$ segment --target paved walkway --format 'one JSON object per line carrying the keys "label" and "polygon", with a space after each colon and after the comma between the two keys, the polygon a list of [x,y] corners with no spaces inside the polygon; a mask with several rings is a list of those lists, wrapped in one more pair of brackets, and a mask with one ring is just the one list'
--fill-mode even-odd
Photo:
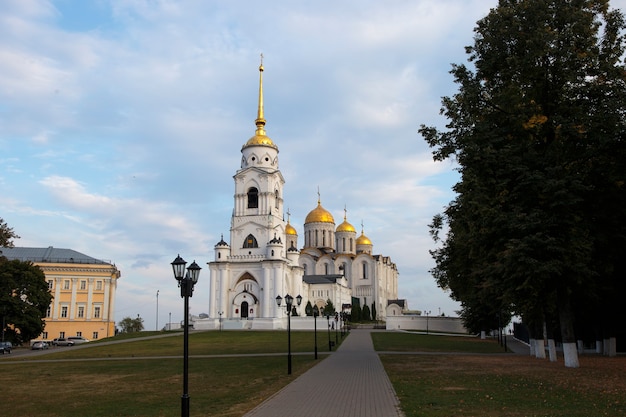
{"label": "paved walkway", "polygon": [[510,336],[506,336],[507,344],[508,349],[512,351],[513,353],[522,355],[530,355],[530,349],[529,345],[524,342],[514,338],[515,337],[508,335]]}
{"label": "paved walkway", "polygon": [[275,395],[244,416],[245,417],[274,417],[278,415],[288,415],[302,417],[402,417],[397,396],[378,356],[374,349],[369,329],[356,329],[351,331],[338,350],[289,384]]}

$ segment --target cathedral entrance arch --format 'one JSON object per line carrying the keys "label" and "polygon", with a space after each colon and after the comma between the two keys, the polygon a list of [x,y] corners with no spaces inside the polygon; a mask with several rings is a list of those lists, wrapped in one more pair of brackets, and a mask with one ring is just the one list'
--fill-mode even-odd
{"label": "cathedral entrance arch", "polygon": [[245,302],[242,302],[240,311],[241,313],[240,318],[245,319],[247,319],[249,315],[249,307],[248,302],[244,301]]}

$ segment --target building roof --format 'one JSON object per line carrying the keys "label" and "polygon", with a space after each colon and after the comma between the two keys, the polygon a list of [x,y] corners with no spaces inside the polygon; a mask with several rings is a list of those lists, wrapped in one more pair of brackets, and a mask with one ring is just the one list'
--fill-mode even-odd
{"label": "building roof", "polygon": [[344,276],[340,274],[335,274],[331,275],[303,275],[303,281],[308,284],[329,284],[336,283]]}
{"label": "building roof", "polygon": [[406,301],[407,300],[401,299],[398,299],[394,300],[388,300],[387,303],[388,306],[392,304],[395,304],[404,309],[405,308],[407,308]]}
{"label": "building roof", "polygon": [[111,264],[111,261],[97,259],[71,249],[55,248],[51,246],[45,248],[30,248],[26,247],[0,248],[0,256],[3,256],[10,260],[16,260],[36,262],[61,263],[96,264]]}

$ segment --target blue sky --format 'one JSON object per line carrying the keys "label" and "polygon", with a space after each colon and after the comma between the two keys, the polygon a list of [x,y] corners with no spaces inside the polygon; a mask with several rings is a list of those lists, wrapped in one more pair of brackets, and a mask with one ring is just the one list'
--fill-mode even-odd
{"label": "blue sky", "polygon": [[[435,283],[428,270],[434,266],[428,251],[433,248],[427,225],[454,197],[450,187],[458,180],[452,163],[433,163],[429,149],[417,132],[421,124],[443,127],[447,121],[439,114],[441,97],[457,91],[449,72],[451,63],[466,63],[464,46],[472,44],[474,24],[498,4],[496,0],[414,0],[386,2],[366,0],[300,2],[132,0],[3,0],[0,6],[0,215],[21,237],[16,246],[69,248],[116,263],[122,273],[117,292],[116,320],[140,314],[148,330],[156,327],[156,294],[159,290],[159,326],[182,319],[182,303],[169,265],[177,254],[204,267],[190,306],[194,315],[208,311],[208,262],[213,260],[213,247],[223,234],[228,238],[234,191],[233,175],[239,167],[241,146],[254,134],[257,101],[259,56],[263,52],[266,130],[279,148],[280,168],[286,181],[284,201],[291,211],[291,222],[301,235],[303,219],[316,206],[318,186],[323,204],[340,224],[345,205],[349,221],[373,241],[375,253],[390,256],[400,270],[399,297],[408,299],[410,308],[453,315],[458,306]],[[626,0],[612,1],[613,7],[623,7]]]}

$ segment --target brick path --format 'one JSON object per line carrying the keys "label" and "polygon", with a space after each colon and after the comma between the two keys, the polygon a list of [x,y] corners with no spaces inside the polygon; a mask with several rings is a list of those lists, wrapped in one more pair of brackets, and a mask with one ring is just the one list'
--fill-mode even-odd
{"label": "brick path", "polygon": [[278,415],[288,415],[302,417],[403,417],[396,394],[371,341],[370,330],[364,329],[356,329],[351,331],[338,350],[292,382],[272,397],[244,416],[247,417],[274,417]]}

